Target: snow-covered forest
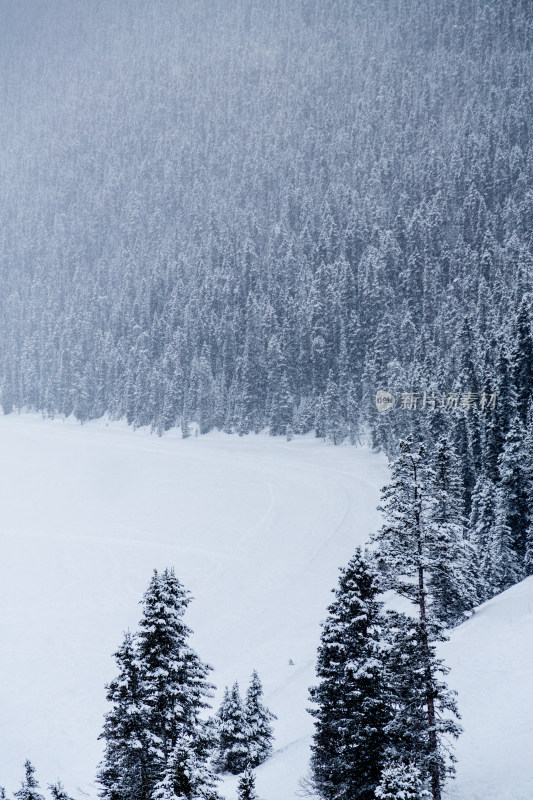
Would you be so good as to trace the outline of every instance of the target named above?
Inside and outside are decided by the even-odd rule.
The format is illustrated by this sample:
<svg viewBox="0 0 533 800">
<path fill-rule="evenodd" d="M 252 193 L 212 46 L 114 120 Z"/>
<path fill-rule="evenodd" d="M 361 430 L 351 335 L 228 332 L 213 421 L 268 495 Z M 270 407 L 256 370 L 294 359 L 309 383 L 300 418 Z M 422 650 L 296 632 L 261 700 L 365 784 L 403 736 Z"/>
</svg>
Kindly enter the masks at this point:
<svg viewBox="0 0 533 800">
<path fill-rule="evenodd" d="M 183 449 L 195 433 L 231 438 L 231 455 L 260 433 L 265 451 L 312 439 L 361 481 L 365 474 L 330 453 L 371 449 L 391 459 L 380 501 L 374 482 L 368 501 L 382 516 L 329 555 L 342 572 L 332 606 L 322 602 L 322 634 L 315 615 L 297 623 L 315 636 L 316 674 L 307 682 L 315 725 L 305 791 L 326 800 L 440 799 L 445 780 L 455 770 L 450 742 L 460 734 L 456 702 L 439 655 L 449 639 L 445 629 L 465 624 L 476 608 L 533 574 L 533 0 L 182 0 L 0 0 L 0 404 L 8 443 L 18 412 L 81 422 L 144 428 Z M 263 741 L 253 739 L 252 713 L 237 689 L 253 672 L 260 697 L 262 663 L 223 673 L 228 686 L 217 715 L 208 720 L 209 670 L 187 643 L 184 602 L 173 610 L 169 649 L 149 655 L 141 632 L 113 642 L 119 677 L 106 674 L 108 703 L 98 790 L 104 800 L 193 800 L 219 797 L 215 772 L 239 775 L 238 800 L 255 800 L 255 777 L 273 752 L 271 721 L 283 726 L 283 707 L 263 707 Z M 268 474 L 269 507 L 256 525 L 272 534 L 279 484 Z M 324 537 L 307 554 L 311 565 L 339 528 L 324 514 Z M 186 592 L 170 561 L 157 564 L 170 592 Z M 18 800 L 35 800 L 31 762 Z M 196 682 L 190 709 L 185 692 L 176 707 L 183 675 Z M 314 578 L 331 590 L 336 577 L 317 568 Z M 164 693 L 157 669 L 168 670 L 171 701 Z M 392 610 L 382 598 L 384 591 L 403 600 Z M 148 521 L 137 539 L 144 546 L 152 535 Z M 115 532 L 126 514 L 123 509 L 109 526 Z M 34 518 L 29 528 L 33 540 L 42 518 Z M 49 791 L 61 800 L 62 786 L 54 782 Z M 44 502 L 43 520 L 58 516 Z M 407 653 L 412 672 L 401 677 Z M 198 510 L 187 518 L 194 532 Z"/>
<path fill-rule="evenodd" d="M 3 0 L 1 33 L 2 117 L 0 123 L 2 235 L 0 243 L 1 293 L 0 385 L 4 412 L 22 408 L 89 419 L 105 414 L 162 432 L 177 425 L 246 433 L 268 427 L 272 435 L 313 431 L 336 442 L 357 437 L 370 424 L 375 443 L 394 453 L 398 437 L 412 429 L 431 444 L 445 427 L 462 461 L 466 514 L 474 510 L 481 539 L 493 509 L 500 455 L 512 472 L 517 440 L 523 441 L 533 378 L 531 324 L 533 197 L 531 3 L 478 0 L 415 4 L 398 0 L 318 2 L 227 2 L 77 3 Z M 500 589 L 525 572 L 527 542 L 516 542 L 517 562 L 506 576 L 489 578 Z M 379 416 L 373 400 L 379 388 L 403 399 L 392 414 Z"/>
</svg>

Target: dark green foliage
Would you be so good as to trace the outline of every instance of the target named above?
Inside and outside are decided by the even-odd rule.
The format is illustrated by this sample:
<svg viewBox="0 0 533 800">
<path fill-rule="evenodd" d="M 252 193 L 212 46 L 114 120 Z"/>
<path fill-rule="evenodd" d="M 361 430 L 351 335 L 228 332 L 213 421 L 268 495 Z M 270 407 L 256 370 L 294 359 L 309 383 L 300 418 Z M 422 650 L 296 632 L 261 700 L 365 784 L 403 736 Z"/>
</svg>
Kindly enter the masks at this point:
<svg viewBox="0 0 533 800">
<path fill-rule="evenodd" d="M 271 722 L 277 718 L 262 702 L 263 690 L 258 674 L 254 671 L 246 694 L 245 705 L 245 716 L 249 732 L 248 739 L 249 762 L 252 768 L 258 766 L 266 760 L 272 753 L 273 730 Z"/>
<path fill-rule="evenodd" d="M 322 797 L 328 800 L 370 800 L 378 782 L 385 751 L 385 726 L 390 720 L 391 710 L 386 706 L 384 667 L 380 647 L 381 605 L 377 600 L 379 587 L 376 575 L 369 567 L 358 550 L 346 568 L 342 569 L 339 586 L 335 591 L 335 600 L 328 609 L 329 615 L 323 627 L 318 655 L 317 670 L 318 684 L 309 691 L 314 705 L 310 711 L 315 718 L 315 731 L 312 749 L 312 766 L 314 781 Z"/>
<path fill-rule="evenodd" d="M 143 610 L 139 632 L 133 637 L 128 634 L 116 655 L 120 675 L 108 687 L 107 699 L 113 706 L 106 716 L 102 737 L 105 743 L 105 751 L 98 778 L 103 800 L 149 800 L 176 796 L 177 800 L 218 799 L 214 779 L 206 763 L 214 744 L 210 727 L 200 716 L 207 707 L 212 686 L 206 681 L 210 668 L 201 661 L 188 642 L 190 630 L 182 620 L 191 598 L 172 571 L 167 569 L 161 573 L 155 572 L 142 602 Z"/>
<path fill-rule="evenodd" d="M 214 761 L 216 768 L 219 772 L 229 772 L 237 775 L 243 772 L 249 762 L 250 758 L 251 731 L 246 716 L 245 708 L 240 696 L 238 684 L 236 682 L 230 691 L 226 688 L 222 703 L 217 713 L 216 719 L 217 739 L 217 751 Z"/>
<path fill-rule="evenodd" d="M 237 800 L 258 800 L 258 796 L 255 790 L 255 776 L 250 766 L 247 766 L 239 781 L 238 788 Z"/>
<path fill-rule="evenodd" d="M 420 700 L 415 706 L 418 722 L 406 718 L 397 726 L 399 735 L 422 736 L 423 745 L 414 743 L 415 764 L 421 768 L 423 778 L 429 780 L 432 800 L 441 800 L 443 780 L 447 773 L 453 773 L 453 764 L 448 757 L 447 738 L 457 736 L 460 730 L 448 712 L 456 713 L 453 697 L 438 678 L 443 666 L 436 660 L 433 642 L 441 636 L 439 616 L 448 610 L 441 605 L 451 590 L 453 602 L 461 601 L 461 593 L 456 590 L 457 584 L 469 583 L 459 539 L 453 525 L 447 491 L 453 491 L 453 463 L 446 443 L 442 442 L 436 461 L 438 473 L 430 468 L 424 447 L 410 438 L 399 442 L 399 457 L 391 464 L 391 481 L 382 491 L 383 526 L 373 538 L 379 547 L 378 558 L 387 586 L 414 603 L 418 619 L 416 624 L 398 626 L 400 636 L 399 653 L 407 653 L 408 646 L 413 655 L 402 662 L 410 664 L 409 681 L 416 680 L 413 690 Z M 462 611 L 460 603 L 455 609 L 455 613 Z M 396 674 L 401 678 L 400 662 Z M 409 702 L 401 704 L 409 709 Z"/>
</svg>

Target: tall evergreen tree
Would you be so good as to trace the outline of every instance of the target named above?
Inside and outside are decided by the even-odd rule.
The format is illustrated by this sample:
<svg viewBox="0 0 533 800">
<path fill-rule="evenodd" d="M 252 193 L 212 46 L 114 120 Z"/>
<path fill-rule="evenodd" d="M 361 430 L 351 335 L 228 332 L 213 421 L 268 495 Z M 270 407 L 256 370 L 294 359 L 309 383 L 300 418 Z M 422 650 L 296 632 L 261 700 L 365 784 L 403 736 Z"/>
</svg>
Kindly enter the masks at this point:
<svg viewBox="0 0 533 800">
<path fill-rule="evenodd" d="M 383 670 L 380 646 L 381 605 L 377 598 L 379 591 L 377 576 L 365 561 L 359 549 L 346 567 L 342 569 L 338 587 L 335 591 L 335 599 L 328 609 L 329 615 L 323 626 L 317 664 L 318 684 L 309 691 L 314 705 L 310 713 L 316 718 L 311 763 L 315 783 L 322 797 L 329 800 L 370 800 L 378 783 L 385 752 L 384 728 L 390 717 L 384 701 Z"/>
<path fill-rule="evenodd" d="M 208 798 L 214 780 L 206 763 L 214 743 L 208 725 L 201 717 L 212 687 L 206 680 L 210 667 L 202 663 L 188 643 L 190 631 L 182 620 L 190 598 L 172 570 L 165 569 L 161 574 L 155 570 L 143 600 L 143 613 L 138 634 L 134 637 L 128 634 L 116 655 L 119 671 L 119 677 L 109 685 L 107 697 L 113 706 L 106 716 L 102 737 L 105 742 L 104 758 L 100 767 L 99 781 L 103 788 L 101 795 L 106 800 L 151 800 L 154 792 L 193 791 L 179 786 L 175 776 L 178 760 L 187 774 L 193 770 L 199 785 L 204 786 Z M 187 799 L 205 796 L 185 793 Z"/>
<path fill-rule="evenodd" d="M 437 443 L 432 460 L 432 471 L 426 488 L 431 494 L 431 503 L 428 509 L 428 523 L 432 528 L 430 535 L 432 539 L 430 572 L 428 582 L 428 589 L 432 616 L 445 625 L 453 625 L 463 620 L 466 612 L 474 608 L 480 600 L 478 593 L 477 556 L 475 549 L 465 537 L 466 529 L 466 521 L 463 510 L 460 477 L 460 470 L 456 454 L 446 438 L 442 437 Z"/>
<path fill-rule="evenodd" d="M 104 739 L 105 745 L 103 760 L 99 767 L 98 781 L 102 787 L 100 795 L 105 800 L 127 800 L 132 797 L 138 800 L 149 800 L 153 780 L 148 753 L 151 742 L 148 724 L 148 708 L 144 699 L 142 666 L 138 659 L 133 637 L 128 632 L 115 656 L 119 672 L 118 677 L 108 685 L 106 699 L 112 704 L 112 708 L 106 715 L 103 731 L 99 738 Z"/>
<path fill-rule="evenodd" d="M 214 761 L 216 769 L 220 772 L 229 772 L 235 775 L 243 772 L 250 759 L 250 749 L 251 731 L 247 720 L 245 708 L 240 696 L 238 684 L 235 683 L 230 691 L 226 689 L 222 703 L 217 713 L 216 726 L 218 736 L 217 751 Z"/>
<path fill-rule="evenodd" d="M 246 695 L 245 704 L 245 715 L 249 733 L 248 743 L 249 759 L 250 766 L 255 767 L 264 762 L 272 753 L 273 730 L 271 723 L 277 717 L 262 703 L 263 689 L 258 673 L 254 670 Z"/>
<path fill-rule="evenodd" d="M 206 725 L 201 718 L 202 711 L 209 707 L 207 700 L 211 695 L 212 685 L 206 680 L 211 668 L 202 662 L 187 641 L 191 632 L 182 619 L 191 598 L 172 570 L 165 569 L 160 575 L 156 570 L 142 602 L 143 610 L 137 642 L 139 659 L 142 665 L 142 691 L 144 700 L 148 708 L 149 755 L 151 775 L 159 775 L 180 737 L 187 736 L 194 742 L 200 756 L 205 755 L 209 747 Z"/>
<path fill-rule="evenodd" d="M 424 668 L 427 750 L 426 762 L 429 775 L 433 800 L 441 800 L 443 778 L 446 772 L 453 772 L 453 765 L 446 765 L 446 755 L 443 745 L 443 734 L 447 732 L 453 735 L 458 734 L 458 729 L 446 731 L 439 729 L 439 713 L 446 704 L 442 688 L 438 685 L 435 674 L 437 666 L 432 651 L 432 640 L 436 634 L 435 620 L 431 620 L 428 599 L 428 584 L 438 565 L 437 554 L 441 551 L 437 540 L 438 528 L 431 524 L 432 499 L 426 489 L 432 478 L 424 448 L 414 444 L 412 438 L 399 441 L 400 454 L 391 467 L 391 481 L 383 490 L 381 507 L 385 522 L 381 529 L 373 538 L 379 547 L 379 560 L 389 586 L 416 605 L 419 622 L 418 644 L 420 661 Z"/>
</svg>

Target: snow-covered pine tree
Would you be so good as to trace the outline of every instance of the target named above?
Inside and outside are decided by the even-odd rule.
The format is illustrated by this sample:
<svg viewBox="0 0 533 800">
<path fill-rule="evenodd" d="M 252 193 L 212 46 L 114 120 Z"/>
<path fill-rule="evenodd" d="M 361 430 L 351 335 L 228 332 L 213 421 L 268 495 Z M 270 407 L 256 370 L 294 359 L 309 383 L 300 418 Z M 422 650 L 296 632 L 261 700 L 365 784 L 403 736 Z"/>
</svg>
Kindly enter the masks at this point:
<svg viewBox="0 0 533 800">
<path fill-rule="evenodd" d="M 160 779 L 177 742 L 185 738 L 194 744 L 195 752 L 200 759 L 206 760 L 212 745 L 206 724 L 200 717 L 202 711 L 209 707 L 207 700 L 211 695 L 212 685 L 206 680 L 211 667 L 203 663 L 187 641 L 191 632 L 184 622 L 183 617 L 191 598 L 175 575 L 173 570 L 166 569 L 160 574 L 155 570 L 142 602 L 143 610 L 137 642 L 137 650 L 142 672 L 142 695 L 147 708 L 146 732 L 149 740 L 148 753 L 150 782 L 152 786 Z"/>
<path fill-rule="evenodd" d="M 196 743 L 185 736 L 180 736 L 173 749 L 162 777 L 157 783 L 151 795 L 151 800 L 222 800 L 216 788 L 217 779 L 205 763 L 195 752 Z"/>
<path fill-rule="evenodd" d="M 237 800 L 258 800 L 258 796 L 255 790 L 255 777 L 251 767 L 247 766 L 239 781 L 238 788 Z"/>
<path fill-rule="evenodd" d="M 108 685 L 106 698 L 112 705 L 111 710 L 106 714 L 103 731 L 99 738 L 105 741 L 104 755 L 98 771 L 98 781 L 102 788 L 99 795 L 106 800 L 145 800 L 149 798 L 153 779 L 148 752 L 151 743 L 148 724 L 148 707 L 144 701 L 142 668 L 137 656 L 134 639 L 130 633 L 126 633 L 123 643 L 115 655 L 118 668 L 118 677 Z"/>
<path fill-rule="evenodd" d="M 423 788 L 420 771 L 413 763 L 394 762 L 387 765 L 382 772 L 381 779 L 375 793 L 376 800 L 423 800 L 430 797 L 429 792 Z"/>
<path fill-rule="evenodd" d="M 429 783 L 433 772 L 437 770 L 442 783 L 447 774 L 453 774 L 454 757 L 449 744 L 461 731 L 454 718 L 457 714 L 456 694 L 448 689 L 444 680 L 449 670 L 436 655 L 434 641 L 429 642 L 427 653 L 425 649 L 426 630 L 419 619 L 393 611 L 388 611 L 383 629 L 384 643 L 384 698 L 390 717 L 384 729 L 386 744 L 387 763 L 400 761 L 416 765 L 425 781 Z M 434 699 L 436 750 L 428 727 L 427 706 L 429 693 Z M 442 641 L 444 637 L 438 633 L 438 627 L 434 634 Z M 428 677 L 428 661 L 432 674 Z"/>
<path fill-rule="evenodd" d="M 428 477 L 431 481 L 427 488 L 431 494 L 431 504 L 428 510 L 428 519 L 431 526 L 432 556 L 428 587 L 432 616 L 447 626 L 454 625 L 465 619 L 465 613 L 475 607 L 480 600 L 477 588 L 478 582 L 476 564 L 477 555 L 475 549 L 464 536 L 466 526 L 460 481 L 459 467 L 457 456 L 446 437 L 441 437 L 437 442 L 432 460 L 432 472 Z"/>
<path fill-rule="evenodd" d="M 531 507 L 532 496 L 531 475 L 531 454 L 526 451 L 526 430 L 518 414 L 512 421 L 498 460 L 499 481 L 495 499 L 495 522 L 491 546 L 493 568 L 492 585 L 494 590 L 502 591 L 525 576 L 525 567 L 528 531 L 532 520 Z"/>
<path fill-rule="evenodd" d="M 310 689 L 310 696 L 314 706 L 309 712 L 316 718 L 311 763 L 314 781 L 324 800 L 370 800 L 378 783 L 385 756 L 385 727 L 390 718 L 384 699 L 384 668 L 380 645 L 381 627 L 383 620 L 380 603 L 377 598 L 380 589 L 377 575 L 358 549 L 346 568 L 342 568 L 338 588 L 334 590 L 335 599 L 328 609 L 329 615 L 323 626 L 317 664 L 318 684 Z"/>
<path fill-rule="evenodd" d="M 341 443 L 345 437 L 346 433 L 342 410 L 340 401 L 338 385 L 334 378 L 333 371 L 330 369 L 328 377 L 324 399 L 325 427 L 325 434 L 335 445 Z"/>
<path fill-rule="evenodd" d="M 48 787 L 52 797 L 52 800 L 73 800 L 68 794 L 60 781 L 58 781 L 54 784 L 50 784 Z"/>
<path fill-rule="evenodd" d="M 257 672 L 253 670 L 245 701 L 245 714 L 249 732 L 248 746 L 249 754 L 249 762 L 251 766 L 255 767 L 264 762 L 272 753 L 273 729 L 271 723 L 277 717 L 262 703 L 263 689 Z"/>
<path fill-rule="evenodd" d="M 26 760 L 24 765 L 25 771 L 25 776 L 21 784 L 21 788 L 13 795 L 19 800 L 44 800 L 43 796 L 39 791 L 40 786 L 35 776 L 35 768 L 29 760 Z"/>
<path fill-rule="evenodd" d="M 426 488 L 433 482 L 433 472 L 428 469 L 426 453 L 423 446 L 414 444 L 412 437 L 399 441 L 399 457 L 391 464 L 391 482 L 383 489 L 381 508 L 385 523 L 373 538 L 379 547 L 378 560 L 389 587 L 412 602 L 417 608 L 419 620 L 418 642 L 425 684 L 424 700 L 426 713 L 427 756 L 425 760 L 429 774 L 433 800 L 441 800 L 443 776 L 446 772 L 453 773 L 453 764 L 445 768 L 446 753 L 443 743 L 443 734 L 438 725 L 440 711 L 445 700 L 443 696 L 444 684 L 438 685 L 436 678 L 437 666 L 431 644 L 440 627 L 429 617 L 430 609 L 428 594 L 429 582 L 442 555 L 436 541 L 438 530 L 432 522 L 431 515 L 434 504 Z M 459 729 L 448 731 L 452 735 L 458 735 Z"/>
<path fill-rule="evenodd" d="M 238 683 L 236 681 L 230 691 L 226 688 L 222 702 L 216 716 L 216 725 L 218 736 L 217 752 L 213 762 L 218 772 L 229 772 L 233 774 L 239 774 L 243 772 L 250 760 L 250 744 L 251 732 L 247 721 L 245 708 L 240 695 Z"/>
<path fill-rule="evenodd" d="M 511 332 L 512 339 L 511 360 L 511 375 L 516 403 L 516 411 L 523 425 L 526 425 L 529 406 L 533 393 L 533 342 L 532 323 L 531 298 L 527 293 L 522 299 Z"/>
</svg>

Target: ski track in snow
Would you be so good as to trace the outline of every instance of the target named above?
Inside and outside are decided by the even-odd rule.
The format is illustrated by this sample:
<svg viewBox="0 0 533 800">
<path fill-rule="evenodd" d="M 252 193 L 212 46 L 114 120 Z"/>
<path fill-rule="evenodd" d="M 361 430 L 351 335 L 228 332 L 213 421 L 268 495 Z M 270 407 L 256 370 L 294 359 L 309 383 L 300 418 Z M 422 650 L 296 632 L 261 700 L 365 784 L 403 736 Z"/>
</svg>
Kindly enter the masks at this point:
<svg viewBox="0 0 533 800">
<path fill-rule="evenodd" d="M 95 772 L 102 748 L 97 739 L 106 709 L 105 684 L 116 673 L 112 655 L 126 629 L 135 629 L 140 615 L 139 603 L 153 569 L 171 566 L 194 598 L 186 617 L 199 655 L 214 666 L 215 708 L 225 686 L 238 679 L 243 693 L 254 667 L 263 681 L 267 703 L 278 716 L 274 756 L 256 771 L 260 800 L 295 800 L 308 766 L 312 719 L 306 711 L 320 629 L 339 570 L 379 523 L 376 508 L 387 474 L 385 458 L 365 448 L 334 447 L 310 437 L 286 441 L 263 436 L 240 437 L 214 434 L 182 441 L 175 432 L 159 438 L 117 423 L 44 420 L 37 415 L 0 417 L 1 485 L 0 636 L 0 783 L 13 793 L 21 778 L 26 757 L 35 763 L 42 787 L 60 777 L 72 796 L 96 798 Z M 481 607 L 471 620 L 452 633 L 452 640 L 441 649 L 452 669 L 448 683 L 458 690 L 464 733 L 457 745 L 458 777 L 447 792 L 450 800 L 529 800 L 533 783 L 532 734 L 533 578 Z M 222 789 L 228 800 L 235 800 L 237 778 L 226 777 Z"/>
</svg>

